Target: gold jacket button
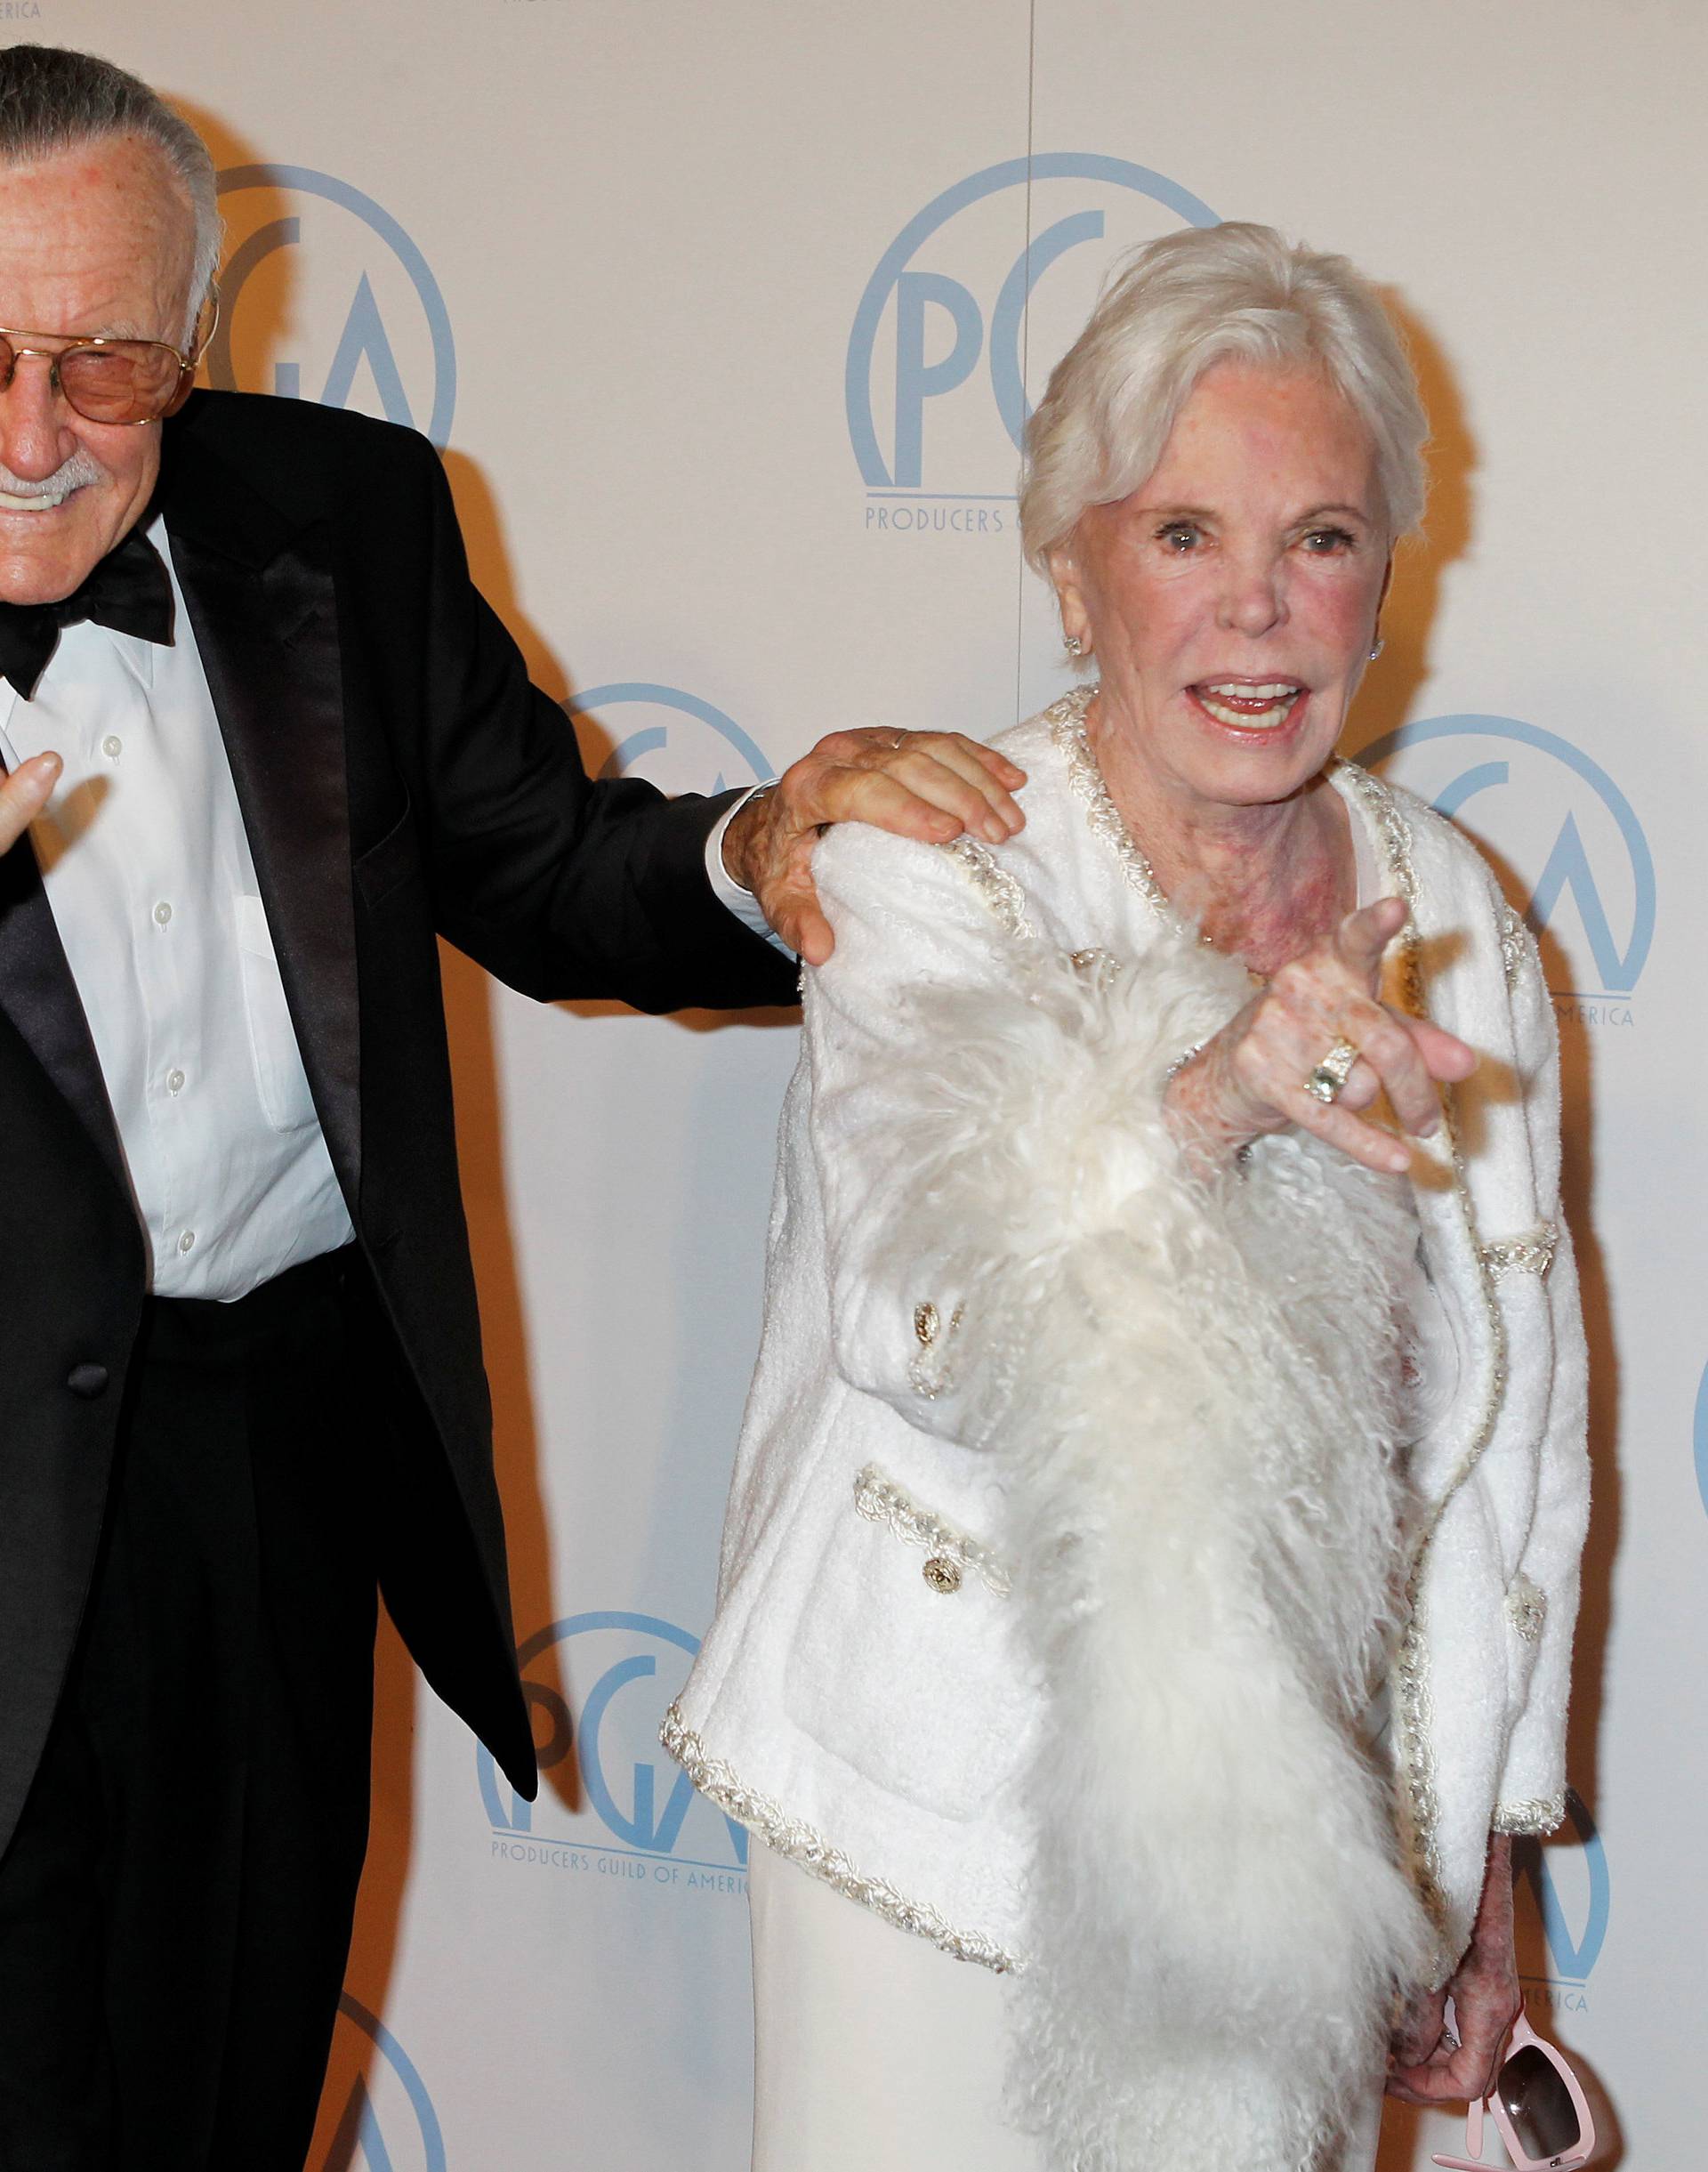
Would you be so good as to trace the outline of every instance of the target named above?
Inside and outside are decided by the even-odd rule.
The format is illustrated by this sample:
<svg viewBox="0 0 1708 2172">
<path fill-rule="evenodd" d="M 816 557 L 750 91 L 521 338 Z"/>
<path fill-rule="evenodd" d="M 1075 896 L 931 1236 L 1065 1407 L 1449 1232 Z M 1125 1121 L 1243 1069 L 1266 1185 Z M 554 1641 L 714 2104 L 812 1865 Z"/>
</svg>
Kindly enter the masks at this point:
<svg viewBox="0 0 1708 2172">
<path fill-rule="evenodd" d="M 940 1595 L 952 1595 L 960 1589 L 963 1582 L 963 1572 L 960 1565 L 952 1559 L 941 1556 L 931 1556 L 924 1562 L 922 1573 L 929 1587 Z"/>
</svg>

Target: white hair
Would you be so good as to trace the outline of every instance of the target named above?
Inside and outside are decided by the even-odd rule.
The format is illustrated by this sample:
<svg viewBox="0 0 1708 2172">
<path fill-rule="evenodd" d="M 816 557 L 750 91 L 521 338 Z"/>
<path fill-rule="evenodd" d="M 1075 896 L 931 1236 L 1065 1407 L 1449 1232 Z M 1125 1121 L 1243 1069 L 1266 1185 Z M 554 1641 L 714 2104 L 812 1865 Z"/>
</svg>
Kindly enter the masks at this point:
<svg viewBox="0 0 1708 2172">
<path fill-rule="evenodd" d="M 194 252 L 182 343 L 189 348 L 218 268 L 223 237 L 214 160 L 199 133 L 142 81 L 96 55 L 40 44 L 19 44 L 0 48 L 0 164 L 22 165 L 106 138 L 138 137 L 156 148 L 187 198 L 194 225 Z"/>
<path fill-rule="evenodd" d="M 1430 432 L 1414 372 L 1397 327 L 1374 290 L 1343 256 L 1314 252 L 1258 223 L 1229 222 L 1165 236 L 1137 249 L 1107 287 L 1076 343 L 1057 366 L 1027 431 L 1019 501 L 1021 538 L 1028 561 L 1047 577 L 1047 555 L 1067 541 L 1087 507 L 1124 499 L 1154 472 L 1182 406 L 1203 375 L 1220 360 L 1237 359 L 1275 368 L 1317 367 L 1361 416 L 1374 444 L 1378 483 L 1390 541 L 1419 525 L 1427 489 L 1422 452 Z"/>
</svg>

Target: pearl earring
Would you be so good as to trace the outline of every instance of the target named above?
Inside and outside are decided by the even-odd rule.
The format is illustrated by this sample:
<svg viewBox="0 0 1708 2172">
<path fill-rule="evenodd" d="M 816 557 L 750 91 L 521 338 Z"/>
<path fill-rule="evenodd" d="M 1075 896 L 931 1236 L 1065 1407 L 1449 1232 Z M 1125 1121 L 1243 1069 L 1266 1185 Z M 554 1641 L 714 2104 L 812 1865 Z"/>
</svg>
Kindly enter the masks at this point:
<svg viewBox="0 0 1708 2172">
<path fill-rule="evenodd" d="M 1385 640 L 1379 635 L 1370 649 L 1369 653 L 1369 660 L 1374 661 L 1380 658 L 1385 647 Z"/>
</svg>

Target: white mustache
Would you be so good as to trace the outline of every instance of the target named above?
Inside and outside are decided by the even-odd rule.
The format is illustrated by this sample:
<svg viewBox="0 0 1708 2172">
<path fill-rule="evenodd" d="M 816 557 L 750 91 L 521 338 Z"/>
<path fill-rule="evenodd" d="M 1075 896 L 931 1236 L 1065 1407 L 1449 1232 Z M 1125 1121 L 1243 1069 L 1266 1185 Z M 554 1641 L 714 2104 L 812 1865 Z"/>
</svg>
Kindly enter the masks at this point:
<svg viewBox="0 0 1708 2172">
<path fill-rule="evenodd" d="M 46 479 L 24 479 L 16 476 L 0 461 L 0 492 L 16 497 L 63 498 L 77 488 L 99 484 L 107 480 L 106 472 L 83 446 Z"/>
</svg>

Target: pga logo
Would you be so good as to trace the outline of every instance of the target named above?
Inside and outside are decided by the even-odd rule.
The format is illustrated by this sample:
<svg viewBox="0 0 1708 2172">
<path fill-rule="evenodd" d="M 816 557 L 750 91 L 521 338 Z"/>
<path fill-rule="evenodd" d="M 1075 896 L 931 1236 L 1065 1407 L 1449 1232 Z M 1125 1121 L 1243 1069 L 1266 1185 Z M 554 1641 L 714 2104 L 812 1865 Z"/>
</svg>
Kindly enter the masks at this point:
<svg viewBox="0 0 1708 2172">
<path fill-rule="evenodd" d="M 422 251 L 391 213 L 350 183 L 313 169 L 281 164 L 229 168 L 219 176 L 220 198 L 231 244 L 221 278 L 222 316 L 205 360 L 210 382 L 218 389 L 263 392 L 361 411 L 423 431 L 441 451 L 448 442 L 456 393 L 455 345 L 443 295 Z"/>
<path fill-rule="evenodd" d="M 1699 1385 L 1694 1410 L 1693 1436 L 1696 1469 L 1698 1490 L 1704 1509 L 1708 1511 L 1708 1369 L 1704 1369 Z"/>
<path fill-rule="evenodd" d="M 390 2029 L 347 1993 L 341 1998 L 329 2067 L 313 2144 L 308 2160 L 308 2172 L 447 2172 L 447 2158 L 439 2122 L 420 2073 Z"/>
<path fill-rule="evenodd" d="M 585 690 L 565 706 L 570 716 L 602 716 L 616 743 L 598 770 L 600 778 L 640 777 L 670 795 L 690 791 L 710 795 L 771 779 L 776 772 L 762 749 L 730 716 L 697 696 L 666 685 L 639 682 L 607 683 Z"/>
<path fill-rule="evenodd" d="M 1548 1845 L 1524 1838 L 1514 1844 L 1515 1884 L 1519 1901 L 1520 1949 L 1538 1953 L 1545 1964 L 1544 1982 L 1552 2006 L 1579 2011 L 1587 2006 L 1586 1988 L 1605 1944 L 1610 1921 L 1611 1885 L 1607 1853 L 1591 1811 L 1574 1789 L 1567 1789 L 1567 1827 Z M 1525 1918 L 1527 1912 L 1532 1936 L 1527 1942 Z"/>
<path fill-rule="evenodd" d="M 525 1693 L 535 1717 L 539 1764 L 546 1784 L 541 1802 L 530 1804 L 510 1790 L 484 1747 L 477 1752 L 478 1781 L 497 1855 L 523 1862 L 569 1859 L 569 1866 L 632 1878 L 649 1876 L 632 1859 L 653 1859 L 650 1874 L 660 1883 L 672 1883 L 678 1869 L 729 1877 L 745 1871 L 747 1833 L 695 1792 L 688 1775 L 659 1748 L 658 1729 L 699 1648 L 698 1640 L 673 1623 L 639 1612 L 593 1611 L 562 1619 L 537 1632 L 518 1649 Z M 555 1654 L 556 1669 L 540 1665 Z M 562 1688 L 546 1676 L 555 1670 Z"/>
<path fill-rule="evenodd" d="M 1053 361 L 1077 334 L 1116 250 L 1186 225 L 1213 226 L 1217 215 L 1188 189 L 1148 167 L 1099 154 L 1064 152 L 1010 159 L 983 169 L 938 195 L 904 227 L 878 262 L 856 311 L 845 361 L 845 406 L 850 444 L 870 494 L 1000 499 L 1013 497 L 1009 485 L 1028 416 L 1027 360 Z"/>
<path fill-rule="evenodd" d="M 1607 1021 L 1628 1020 L 1627 1000 L 1637 989 L 1652 946 L 1656 917 L 1656 871 L 1646 834 L 1625 793 L 1601 764 L 1565 737 L 1525 721 L 1498 715 L 1457 715 L 1410 723 L 1366 748 L 1358 759 L 1411 788 L 1489 846 L 1511 896 L 1538 935 L 1549 933 L 1567 962 L 1569 978 L 1553 993 L 1607 1008 Z"/>
</svg>

